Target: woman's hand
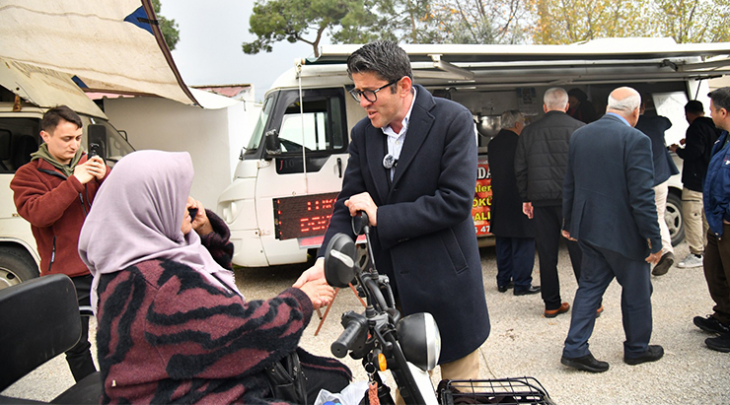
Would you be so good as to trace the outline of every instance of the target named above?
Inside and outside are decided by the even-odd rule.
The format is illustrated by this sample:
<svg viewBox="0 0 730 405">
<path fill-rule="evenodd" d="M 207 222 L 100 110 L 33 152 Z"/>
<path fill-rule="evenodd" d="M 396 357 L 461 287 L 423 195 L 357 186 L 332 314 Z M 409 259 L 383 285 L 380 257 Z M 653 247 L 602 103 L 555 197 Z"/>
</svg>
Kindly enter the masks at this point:
<svg viewBox="0 0 730 405">
<path fill-rule="evenodd" d="M 320 278 L 303 283 L 299 288 L 309 296 L 315 310 L 325 306 L 332 302 L 334 295 L 334 289 L 328 285 L 324 278 Z"/>
<path fill-rule="evenodd" d="M 192 227 L 200 236 L 204 236 L 214 231 L 209 219 L 208 218 L 205 209 L 200 201 L 196 200 L 191 197 L 189 197 L 186 205 L 186 209 L 189 213 L 191 209 L 195 210 L 195 218 L 191 217 L 191 221 Z"/>
</svg>

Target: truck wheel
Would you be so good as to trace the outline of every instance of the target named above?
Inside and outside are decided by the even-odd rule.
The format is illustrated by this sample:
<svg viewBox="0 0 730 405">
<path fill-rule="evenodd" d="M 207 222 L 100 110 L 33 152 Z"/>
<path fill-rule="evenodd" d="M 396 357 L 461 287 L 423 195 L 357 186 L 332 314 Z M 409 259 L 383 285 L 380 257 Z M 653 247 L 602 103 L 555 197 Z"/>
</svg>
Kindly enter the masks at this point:
<svg viewBox="0 0 730 405">
<path fill-rule="evenodd" d="M 674 247 L 684 240 L 684 226 L 682 214 L 682 205 L 680 197 L 670 192 L 667 197 L 667 200 L 665 216 L 665 220 L 670 232 L 671 242 Z"/>
<path fill-rule="evenodd" d="M 20 249 L 11 247 L 0 247 L 0 290 L 23 282 L 35 278 L 39 276 L 39 272 L 37 266 L 33 260 L 29 257 L 27 253 Z"/>
</svg>

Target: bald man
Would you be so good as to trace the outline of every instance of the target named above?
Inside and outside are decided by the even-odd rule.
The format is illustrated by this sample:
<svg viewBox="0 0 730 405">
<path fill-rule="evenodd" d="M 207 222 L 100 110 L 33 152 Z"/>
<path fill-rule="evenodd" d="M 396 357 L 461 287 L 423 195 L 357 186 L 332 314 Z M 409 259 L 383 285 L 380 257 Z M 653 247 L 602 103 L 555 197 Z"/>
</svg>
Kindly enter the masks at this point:
<svg viewBox="0 0 730 405">
<path fill-rule="evenodd" d="M 653 173 L 651 143 L 650 138 L 634 128 L 639 118 L 640 94 L 631 88 L 621 87 L 610 93 L 607 112 L 602 118 L 575 131 L 571 138 L 568 163 L 563 192 L 563 237 L 578 241 L 583 254 L 582 273 L 574 301 L 570 328 L 565 343 L 561 363 L 570 367 L 591 372 L 603 372 L 608 370 L 610 364 L 595 359 L 589 350 L 588 340 L 593 332 L 597 309 L 609 284 L 615 277 L 623 289 L 621 304 L 625 336 L 624 349 L 624 360 L 629 366 L 659 360 L 664 352 L 660 345 L 649 345 L 652 329 L 650 263 L 657 263 L 663 251 L 653 189 Z"/>
</svg>

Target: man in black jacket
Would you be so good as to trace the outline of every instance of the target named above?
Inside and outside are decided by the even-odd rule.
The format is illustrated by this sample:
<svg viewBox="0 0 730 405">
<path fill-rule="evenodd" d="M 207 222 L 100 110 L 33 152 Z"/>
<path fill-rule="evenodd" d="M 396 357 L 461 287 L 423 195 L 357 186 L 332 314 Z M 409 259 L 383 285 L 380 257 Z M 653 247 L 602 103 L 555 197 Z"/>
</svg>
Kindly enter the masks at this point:
<svg viewBox="0 0 730 405">
<path fill-rule="evenodd" d="M 703 197 L 702 193 L 703 181 L 708 167 L 711 150 L 713 145 L 718 138 L 719 134 L 711 118 L 705 117 L 702 103 L 697 100 L 691 100 L 685 106 L 685 116 L 690 125 L 686 131 L 685 145 L 683 149 L 674 144 L 670 148 L 683 160 L 682 179 L 683 184 L 682 197 L 682 206 L 685 229 L 685 236 L 691 252 L 676 266 L 680 268 L 701 267 L 706 240 L 707 224 L 703 208 Z"/>
<path fill-rule="evenodd" d="M 545 317 L 551 318 L 568 311 L 570 307 L 569 303 L 561 301 L 557 265 L 562 223 L 562 188 L 568 160 L 569 140 L 573 132 L 585 124 L 565 114 L 569 107 L 567 92 L 561 88 L 550 88 L 545 92 L 543 109 L 545 113 L 543 117 L 525 128 L 519 138 L 515 158 L 515 173 L 519 192 L 523 202 L 523 211 L 530 219 L 534 218 L 537 237 L 536 241 L 540 265 L 540 276 L 542 297 L 545 304 Z M 581 251 L 577 243 L 566 240 L 576 280 L 580 278 Z"/>
</svg>

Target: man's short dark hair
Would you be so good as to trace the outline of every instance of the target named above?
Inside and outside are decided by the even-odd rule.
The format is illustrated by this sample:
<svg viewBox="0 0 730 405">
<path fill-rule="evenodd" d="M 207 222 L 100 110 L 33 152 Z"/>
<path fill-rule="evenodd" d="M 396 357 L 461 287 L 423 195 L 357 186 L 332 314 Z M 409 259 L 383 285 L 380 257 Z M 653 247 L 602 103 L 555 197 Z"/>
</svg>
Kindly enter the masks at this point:
<svg viewBox="0 0 730 405">
<path fill-rule="evenodd" d="M 703 114 L 704 112 L 704 108 L 702 102 L 698 100 L 691 100 L 684 106 L 685 113 L 699 114 Z"/>
<path fill-rule="evenodd" d="M 79 128 L 83 127 L 82 121 L 79 115 L 66 105 L 62 105 L 50 109 L 44 114 L 41 123 L 41 129 L 49 133 L 53 132 L 60 121 L 62 119 L 74 124 Z"/>
<path fill-rule="evenodd" d="M 707 94 L 711 99 L 714 106 L 717 109 L 723 108 L 730 113 L 730 87 L 724 87 L 715 90 Z"/>
<path fill-rule="evenodd" d="M 352 73 L 362 73 L 373 72 L 380 78 L 389 82 L 395 81 L 407 76 L 412 79 L 413 77 L 409 58 L 406 52 L 394 42 L 390 41 L 377 41 L 366 44 L 351 54 L 347 60 L 347 70 L 348 76 L 352 79 Z"/>
</svg>

